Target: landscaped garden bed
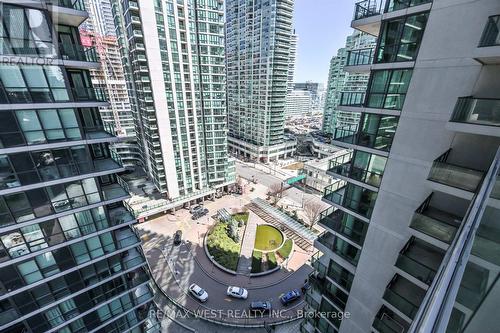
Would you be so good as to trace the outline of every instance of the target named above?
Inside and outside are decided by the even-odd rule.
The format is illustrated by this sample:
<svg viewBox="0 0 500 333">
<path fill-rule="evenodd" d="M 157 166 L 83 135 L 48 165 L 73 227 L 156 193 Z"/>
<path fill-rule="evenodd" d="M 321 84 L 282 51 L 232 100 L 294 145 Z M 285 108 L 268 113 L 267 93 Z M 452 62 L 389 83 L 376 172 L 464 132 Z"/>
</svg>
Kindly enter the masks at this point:
<svg viewBox="0 0 500 333">
<path fill-rule="evenodd" d="M 273 226 L 265 224 L 257 226 L 257 228 L 252 259 L 252 268 L 251 273 L 256 274 L 265 274 L 266 272 L 270 273 L 279 269 L 281 264 L 290 256 L 293 246 L 293 241 L 290 239 L 285 239 L 283 233 Z"/>
<path fill-rule="evenodd" d="M 237 224 L 235 225 L 229 222 L 225 222 L 219 221 L 211 231 L 207 237 L 206 242 L 207 248 L 209 253 L 217 263 L 230 270 L 236 271 L 240 253 L 241 241 Z"/>
</svg>

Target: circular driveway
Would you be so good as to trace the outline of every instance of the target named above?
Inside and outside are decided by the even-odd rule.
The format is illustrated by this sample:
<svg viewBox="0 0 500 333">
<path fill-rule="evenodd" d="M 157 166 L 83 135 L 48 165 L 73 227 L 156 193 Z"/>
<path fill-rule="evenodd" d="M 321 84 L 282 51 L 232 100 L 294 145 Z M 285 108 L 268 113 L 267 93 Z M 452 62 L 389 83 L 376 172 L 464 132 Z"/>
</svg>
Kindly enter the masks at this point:
<svg viewBox="0 0 500 333">
<path fill-rule="evenodd" d="M 260 277 L 250 277 L 242 275 L 233 275 L 225 272 L 214 266 L 204 252 L 202 241 L 212 219 L 197 222 L 190 220 L 187 211 L 183 210 L 176 215 L 176 221 L 172 221 L 172 215 L 163 217 L 138 225 L 136 229 L 140 231 L 145 255 L 156 283 L 166 295 L 178 305 L 200 317 L 210 320 L 236 325 L 261 326 L 265 324 L 275 324 L 292 320 L 300 316 L 304 305 L 304 296 L 288 306 L 283 306 L 279 300 L 280 295 L 294 289 L 300 289 L 312 269 L 309 265 L 303 265 L 311 255 L 297 249 L 286 267 L 272 274 Z M 250 301 L 271 301 L 273 312 L 263 317 L 254 317 L 249 310 Z M 195 283 L 206 290 L 209 296 L 207 302 L 201 303 L 188 293 L 188 288 L 191 283 Z M 248 299 L 244 300 L 232 298 L 226 295 L 228 285 L 239 286 L 248 289 Z M 228 206 L 227 197 L 215 202 L 206 203 L 205 207 L 209 208 L 210 214 L 214 214 L 220 205 Z M 173 243 L 173 233 L 179 229 L 183 231 L 183 242 L 176 247 Z"/>
</svg>

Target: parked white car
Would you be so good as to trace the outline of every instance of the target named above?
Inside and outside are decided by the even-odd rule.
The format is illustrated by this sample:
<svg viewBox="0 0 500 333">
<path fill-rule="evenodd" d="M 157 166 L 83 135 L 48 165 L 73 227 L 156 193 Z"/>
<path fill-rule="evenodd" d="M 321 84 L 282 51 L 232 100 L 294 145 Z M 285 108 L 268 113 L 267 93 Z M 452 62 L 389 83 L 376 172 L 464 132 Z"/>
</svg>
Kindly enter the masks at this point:
<svg viewBox="0 0 500 333">
<path fill-rule="evenodd" d="M 229 286 L 227 290 L 227 295 L 233 297 L 243 299 L 247 299 L 248 295 L 248 291 L 244 288 L 233 286 Z"/>
<path fill-rule="evenodd" d="M 208 294 L 206 291 L 196 284 L 195 285 L 194 283 L 189 286 L 189 290 L 193 296 L 202 302 L 206 302 L 208 298 Z"/>
</svg>

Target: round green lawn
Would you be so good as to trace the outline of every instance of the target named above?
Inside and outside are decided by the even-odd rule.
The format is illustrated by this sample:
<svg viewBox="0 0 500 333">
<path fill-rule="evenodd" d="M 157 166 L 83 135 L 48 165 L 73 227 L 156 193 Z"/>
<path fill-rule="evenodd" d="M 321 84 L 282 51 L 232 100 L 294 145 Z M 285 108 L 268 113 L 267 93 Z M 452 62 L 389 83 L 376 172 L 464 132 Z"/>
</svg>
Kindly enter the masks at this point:
<svg viewBox="0 0 500 333">
<path fill-rule="evenodd" d="M 274 250 L 281 246 L 283 242 L 283 236 L 281 232 L 276 228 L 272 226 L 268 225 L 258 225 L 257 227 L 255 240 L 254 247 L 256 250 L 265 251 L 269 251 Z"/>
</svg>

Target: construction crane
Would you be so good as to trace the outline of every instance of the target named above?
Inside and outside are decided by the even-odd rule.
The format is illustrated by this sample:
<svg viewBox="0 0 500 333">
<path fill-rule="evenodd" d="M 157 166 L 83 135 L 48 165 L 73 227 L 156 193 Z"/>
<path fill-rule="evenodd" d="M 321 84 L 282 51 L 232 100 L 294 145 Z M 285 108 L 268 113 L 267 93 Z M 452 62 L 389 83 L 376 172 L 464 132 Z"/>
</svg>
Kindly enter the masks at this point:
<svg viewBox="0 0 500 333">
<path fill-rule="evenodd" d="M 115 87 L 113 85 L 112 80 L 117 80 L 118 76 L 113 64 L 112 56 L 114 55 L 109 52 L 113 47 L 118 52 L 117 38 L 113 36 L 104 36 L 94 31 L 80 29 L 80 34 L 82 37 L 82 43 L 85 46 L 94 46 L 101 66 L 101 73 L 93 76 L 100 81 L 100 84 L 104 84 L 109 97 L 109 101 L 114 121 L 116 135 L 120 136 L 125 135 L 125 131 L 122 129 L 117 106 L 117 100 L 118 98 Z"/>
</svg>

